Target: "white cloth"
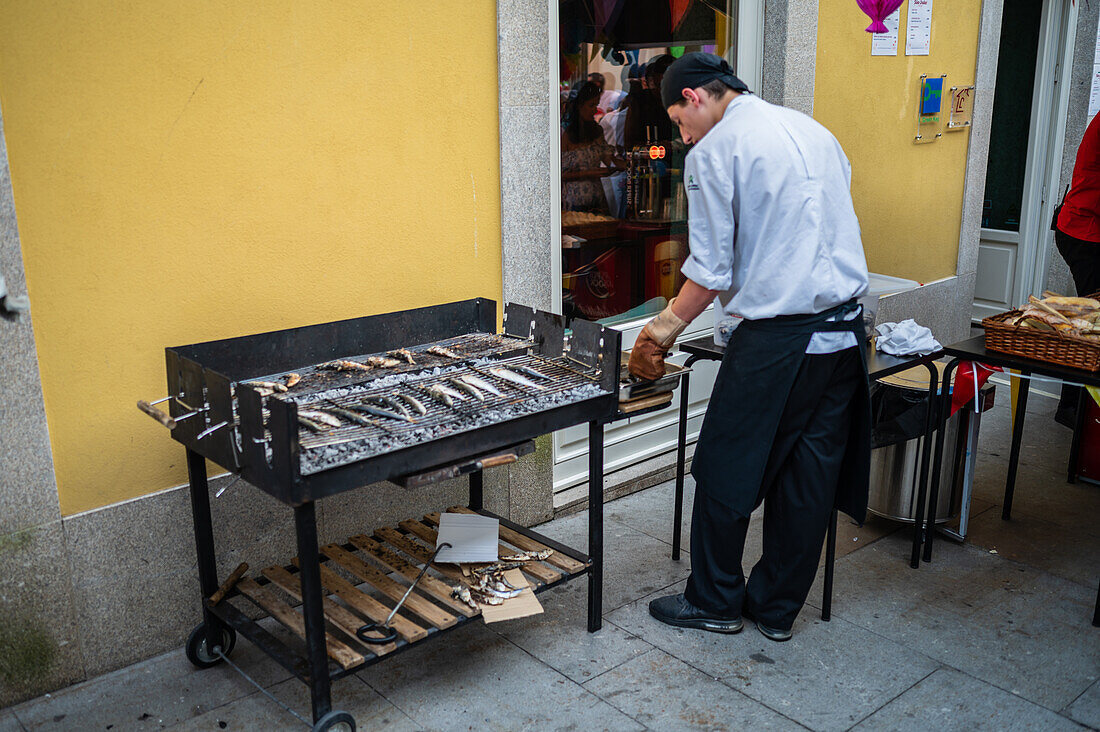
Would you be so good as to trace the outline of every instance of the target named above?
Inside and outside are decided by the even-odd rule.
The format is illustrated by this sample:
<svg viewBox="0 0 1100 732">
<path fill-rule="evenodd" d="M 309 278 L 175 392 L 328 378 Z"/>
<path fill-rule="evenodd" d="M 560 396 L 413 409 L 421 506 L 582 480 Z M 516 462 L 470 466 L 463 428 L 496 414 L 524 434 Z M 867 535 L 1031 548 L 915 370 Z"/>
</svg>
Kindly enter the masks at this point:
<svg viewBox="0 0 1100 732">
<path fill-rule="evenodd" d="M 624 144 L 624 135 L 626 116 L 627 110 L 621 108 L 604 115 L 599 122 L 603 131 L 604 137 L 608 144 L 616 147 L 622 147 Z"/>
<path fill-rule="evenodd" d="M 786 315 L 819 313 L 864 294 L 868 285 L 868 273 L 850 191 L 850 165 L 840 145 L 827 129 L 803 113 L 767 103 L 752 94 L 741 94 L 730 103 L 720 121 L 688 153 L 685 166 L 685 183 L 689 205 L 689 256 L 682 268 L 683 275 L 705 288 L 722 291 L 716 300 L 717 317 L 737 315 L 754 320 Z M 854 333 L 814 333 L 806 353 L 829 353 L 858 345 Z"/>
<path fill-rule="evenodd" d="M 8 292 L 4 278 L 0 274 L 0 309 L 8 313 L 13 314 L 29 311 L 29 299 L 26 295 L 20 296 L 15 296 Z"/>
<path fill-rule="evenodd" d="M 927 327 L 919 325 L 912 319 L 907 319 L 897 323 L 890 322 L 877 325 L 876 330 L 878 336 L 876 340 L 876 349 L 885 353 L 896 356 L 911 355 L 926 355 L 942 349 L 941 345 L 933 336 L 932 332 Z"/>
</svg>

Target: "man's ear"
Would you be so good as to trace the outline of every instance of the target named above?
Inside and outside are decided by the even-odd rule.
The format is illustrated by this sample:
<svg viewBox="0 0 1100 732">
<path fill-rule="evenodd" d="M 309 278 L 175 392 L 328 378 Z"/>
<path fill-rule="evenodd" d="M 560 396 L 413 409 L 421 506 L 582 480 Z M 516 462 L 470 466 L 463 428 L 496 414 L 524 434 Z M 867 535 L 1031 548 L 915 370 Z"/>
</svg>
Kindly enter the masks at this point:
<svg viewBox="0 0 1100 732">
<path fill-rule="evenodd" d="M 691 104 L 696 105 L 700 104 L 700 96 L 694 89 L 688 88 L 684 88 L 681 93 L 683 98 Z"/>
</svg>

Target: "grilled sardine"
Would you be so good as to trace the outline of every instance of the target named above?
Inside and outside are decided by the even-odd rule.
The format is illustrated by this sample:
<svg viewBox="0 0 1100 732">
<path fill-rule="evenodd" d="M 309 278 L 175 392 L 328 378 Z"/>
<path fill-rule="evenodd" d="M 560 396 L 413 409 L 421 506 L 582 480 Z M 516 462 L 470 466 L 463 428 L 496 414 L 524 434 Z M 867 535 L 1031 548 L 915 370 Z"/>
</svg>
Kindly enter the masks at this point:
<svg viewBox="0 0 1100 732">
<path fill-rule="evenodd" d="M 538 390 L 545 390 L 545 387 L 532 381 L 526 377 L 518 373 L 502 367 L 490 368 L 490 373 L 503 380 L 519 385 Z"/>
<path fill-rule="evenodd" d="M 473 374 L 462 374 L 456 378 L 482 391 L 488 392 L 496 396 L 503 396 L 503 393 L 493 385 Z"/>
<path fill-rule="evenodd" d="M 278 392 L 282 393 L 287 391 L 287 387 L 281 383 L 268 381 L 245 381 L 244 384 L 251 387 L 263 390 L 264 389 L 274 392 Z"/>
<path fill-rule="evenodd" d="M 346 360 L 336 360 L 319 365 L 317 368 L 320 369 L 338 371 L 354 371 L 358 370 L 365 371 L 370 371 L 372 367 L 365 364 L 354 361 Z"/>
<path fill-rule="evenodd" d="M 330 407 L 323 407 L 320 411 L 333 415 L 353 423 L 365 426 L 372 426 L 376 424 L 374 421 L 370 420 L 355 412 L 341 407 L 334 406 Z"/>
<path fill-rule="evenodd" d="M 553 380 L 552 377 L 546 375 L 534 369 L 524 365 L 518 364 L 510 364 L 509 368 L 535 378 L 549 381 Z"/>
<path fill-rule="evenodd" d="M 301 376 L 297 373 L 291 373 L 286 376 L 286 386 L 288 389 L 298 384 L 301 380 Z"/>
<path fill-rule="evenodd" d="M 460 359 L 464 357 L 449 349 L 439 346 L 432 346 L 426 350 L 427 353 L 453 359 Z"/>
<path fill-rule="evenodd" d="M 314 422 L 335 427 L 340 427 L 342 423 L 338 417 L 321 409 L 311 409 L 309 410 L 299 410 L 298 415 Z"/>
<path fill-rule="evenodd" d="M 469 394 L 479 401 L 484 401 L 485 398 L 481 391 L 472 385 L 458 378 L 449 378 L 448 382 L 456 387 L 456 388 Z"/>
<path fill-rule="evenodd" d="M 328 431 L 328 427 L 325 425 L 307 418 L 299 414 L 298 419 L 299 424 L 316 433 L 320 433 Z"/>
<path fill-rule="evenodd" d="M 409 422 L 415 421 L 407 416 L 388 410 L 365 401 L 357 405 L 351 405 L 350 409 L 380 417 Z"/>
<path fill-rule="evenodd" d="M 424 404 L 413 396 L 399 392 L 395 392 L 394 396 L 402 400 L 406 403 L 416 412 L 422 416 L 427 414 L 427 410 Z"/>
<path fill-rule="evenodd" d="M 403 348 L 391 351 L 387 353 L 388 356 L 406 361 L 409 365 L 415 365 L 415 361 L 412 353 L 407 349 Z"/>
<path fill-rule="evenodd" d="M 396 359 L 379 356 L 371 356 L 366 359 L 366 363 L 372 367 L 389 368 L 400 365 L 400 361 Z"/>
</svg>

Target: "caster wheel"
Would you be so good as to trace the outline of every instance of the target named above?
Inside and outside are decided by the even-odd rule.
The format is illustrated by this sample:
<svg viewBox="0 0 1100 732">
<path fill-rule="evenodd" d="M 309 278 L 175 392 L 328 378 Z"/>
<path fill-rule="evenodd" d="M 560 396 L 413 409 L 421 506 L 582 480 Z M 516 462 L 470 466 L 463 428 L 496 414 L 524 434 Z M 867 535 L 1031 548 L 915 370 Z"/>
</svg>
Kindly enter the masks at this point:
<svg viewBox="0 0 1100 732">
<path fill-rule="evenodd" d="M 191 633 L 188 639 L 185 650 L 188 660 L 198 668 L 208 668 L 221 663 L 222 659 L 217 655 L 207 648 L 205 625 L 200 623 Z M 226 627 L 221 627 L 222 652 L 227 655 L 232 651 L 236 640 L 236 634 L 234 630 Z"/>
<path fill-rule="evenodd" d="M 327 713 L 313 726 L 312 732 L 356 732 L 356 725 L 353 716 L 347 712 L 334 710 Z"/>
</svg>

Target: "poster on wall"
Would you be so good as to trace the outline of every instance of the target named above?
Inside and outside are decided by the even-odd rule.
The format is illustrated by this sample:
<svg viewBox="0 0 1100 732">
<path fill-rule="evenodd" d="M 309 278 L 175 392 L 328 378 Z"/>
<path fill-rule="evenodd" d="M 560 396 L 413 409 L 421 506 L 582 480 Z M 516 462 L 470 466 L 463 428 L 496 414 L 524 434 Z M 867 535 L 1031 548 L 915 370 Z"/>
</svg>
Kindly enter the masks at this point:
<svg viewBox="0 0 1100 732">
<path fill-rule="evenodd" d="M 1096 43 L 1094 54 L 1094 63 L 1092 74 L 1088 114 L 1090 118 L 1100 111 L 1100 24 L 1098 24 Z"/>
<path fill-rule="evenodd" d="M 930 42 L 932 19 L 932 0 L 911 0 L 908 5 L 907 24 L 906 56 L 920 55 L 930 55 Z"/>
<path fill-rule="evenodd" d="M 897 56 L 900 21 L 900 8 L 882 20 L 887 29 L 885 33 L 871 34 L 871 56 Z"/>
</svg>

